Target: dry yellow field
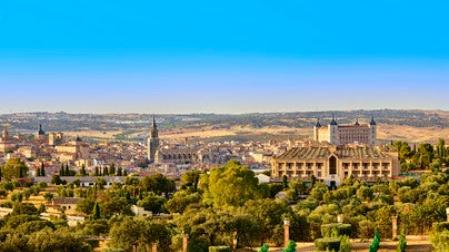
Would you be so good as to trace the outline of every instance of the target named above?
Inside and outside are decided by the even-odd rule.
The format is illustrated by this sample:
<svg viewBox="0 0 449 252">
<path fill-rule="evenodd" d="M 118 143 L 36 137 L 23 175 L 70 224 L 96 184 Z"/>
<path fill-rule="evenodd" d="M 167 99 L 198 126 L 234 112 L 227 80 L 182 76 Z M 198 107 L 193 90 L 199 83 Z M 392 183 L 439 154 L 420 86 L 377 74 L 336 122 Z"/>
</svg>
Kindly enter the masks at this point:
<svg viewBox="0 0 449 252">
<path fill-rule="evenodd" d="M 240 134 L 246 134 L 257 135 L 262 134 L 285 135 L 295 135 L 312 137 L 313 133 L 312 128 L 297 128 L 279 127 L 274 127 L 255 128 L 247 127 L 235 127 L 228 129 L 218 129 L 206 128 L 199 130 L 183 130 L 181 129 L 175 132 L 161 132 L 161 138 L 169 140 L 192 138 L 198 138 L 219 137 L 232 136 Z M 438 128 L 434 127 L 430 128 L 422 128 L 399 125 L 386 125 L 382 124 L 378 126 L 378 138 L 386 140 L 403 140 L 416 143 L 423 142 L 435 142 L 440 138 L 444 138 L 449 143 L 449 128 Z"/>
<path fill-rule="evenodd" d="M 276 135 L 301 136 L 311 137 L 313 133 L 312 128 L 291 128 L 283 126 L 277 126 L 258 128 L 247 126 L 237 126 L 230 128 L 221 128 L 209 126 L 197 129 L 186 128 L 167 131 L 161 130 L 160 135 L 161 139 L 172 141 L 183 141 L 187 138 L 191 139 L 196 138 L 201 139 L 215 137 L 221 137 L 241 135 L 254 135 L 254 136 L 266 134 Z M 403 140 L 416 143 L 423 142 L 435 142 L 440 138 L 444 138 L 449 143 L 449 128 L 444 128 L 430 127 L 422 128 L 400 125 L 380 124 L 378 127 L 378 138 L 385 140 Z M 123 131 L 99 131 L 88 130 L 84 131 L 72 131 L 64 132 L 65 135 L 72 137 L 78 136 L 83 137 L 91 137 L 105 140 L 110 139 L 119 134 L 123 133 Z M 130 137 L 135 137 L 146 133 L 147 129 L 131 134 Z"/>
<path fill-rule="evenodd" d="M 74 137 L 78 136 L 83 137 L 103 138 L 112 138 L 116 135 L 122 133 L 122 131 L 121 130 L 113 131 L 101 131 L 89 130 L 85 130 L 83 131 L 67 131 L 63 132 L 65 136 Z"/>
<path fill-rule="evenodd" d="M 242 134 L 259 135 L 263 134 L 284 135 L 312 135 L 312 129 L 297 128 L 293 128 L 277 126 L 260 128 L 256 128 L 245 126 L 238 126 L 227 129 L 223 129 L 225 128 L 218 129 L 210 127 L 203 128 L 199 130 L 180 129 L 176 131 L 166 132 L 161 132 L 160 137 L 163 139 L 174 139 L 197 138 L 219 137 L 232 136 Z"/>
</svg>

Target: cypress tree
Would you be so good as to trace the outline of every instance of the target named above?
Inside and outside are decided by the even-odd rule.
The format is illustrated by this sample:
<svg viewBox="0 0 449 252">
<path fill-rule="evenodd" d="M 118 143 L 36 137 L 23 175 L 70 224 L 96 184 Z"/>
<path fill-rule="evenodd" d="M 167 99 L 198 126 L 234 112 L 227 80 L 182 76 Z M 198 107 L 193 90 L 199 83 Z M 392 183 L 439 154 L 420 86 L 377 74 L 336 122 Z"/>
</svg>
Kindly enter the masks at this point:
<svg viewBox="0 0 449 252">
<path fill-rule="evenodd" d="M 69 166 L 70 165 L 66 164 L 64 174 L 66 176 L 70 176 L 70 171 Z"/>
<path fill-rule="evenodd" d="M 112 163 L 109 170 L 109 174 L 111 175 L 115 175 L 116 172 L 115 165 L 116 164 Z"/>
<path fill-rule="evenodd" d="M 81 167 L 80 174 L 82 176 L 86 176 L 86 171 L 85 166 L 83 163 Z"/>
<path fill-rule="evenodd" d="M 92 219 L 96 220 L 99 219 L 100 219 L 101 215 L 100 207 L 98 203 L 99 202 L 95 202 L 95 203 L 92 213 Z"/>
<path fill-rule="evenodd" d="M 122 173 L 122 169 L 120 166 L 117 171 L 117 176 L 122 176 L 123 174 Z"/>
<path fill-rule="evenodd" d="M 40 176 L 45 177 L 46 176 L 44 163 L 41 163 L 40 174 Z"/>
<path fill-rule="evenodd" d="M 99 169 L 97 165 L 95 168 L 95 174 L 93 175 L 97 176 L 101 175 L 99 173 Z"/>
<path fill-rule="evenodd" d="M 107 166 L 103 168 L 103 176 L 109 176 L 109 170 Z"/>
<path fill-rule="evenodd" d="M 64 166 L 62 163 L 59 171 L 59 175 L 60 177 L 64 176 Z"/>
</svg>

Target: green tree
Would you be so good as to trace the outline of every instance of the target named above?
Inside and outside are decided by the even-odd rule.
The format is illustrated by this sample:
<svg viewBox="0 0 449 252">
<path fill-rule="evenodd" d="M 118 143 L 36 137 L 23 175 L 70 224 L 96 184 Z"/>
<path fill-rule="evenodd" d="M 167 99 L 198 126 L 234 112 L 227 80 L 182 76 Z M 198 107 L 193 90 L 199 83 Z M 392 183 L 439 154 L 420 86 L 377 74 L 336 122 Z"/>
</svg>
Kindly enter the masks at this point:
<svg viewBox="0 0 449 252">
<path fill-rule="evenodd" d="M 143 207 L 145 210 L 150 211 L 155 214 L 158 214 L 163 212 L 164 211 L 164 207 L 163 207 L 166 201 L 166 198 L 161 196 L 159 196 L 153 193 L 150 193 L 150 194 L 146 196 L 140 201 L 139 202 L 139 206 Z"/>
<path fill-rule="evenodd" d="M 113 163 L 110 165 L 109 174 L 113 176 L 116 175 L 116 171 L 115 164 Z"/>
<path fill-rule="evenodd" d="M 52 178 L 51 183 L 57 185 L 63 184 L 63 179 L 62 181 L 59 175 L 53 175 Z"/>
<path fill-rule="evenodd" d="M 108 242 L 108 246 L 113 249 L 128 251 L 132 248 L 133 245 L 137 245 L 140 247 L 144 247 L 154 242 L 158 243 L 162 251 L 168 251 L 171 239 L 170 232 L 166 225 L 144 220 L 144 219 L 128 217 L 123 218 L 114 222 L 113 223 L 109 233 L 110 241 Z"/>
<path fill-rule="evenodd" d="M 117 176 L 123 176 L 122 167 L 118 167 L 117 172 Z"/>
<path fill-rule="evenodd" d="M 41 165 L 41 169 L 40 174 L 43 178 L 44 177 L 46 176 L 45 166 L 43 162 Z"/>
<path fill-rule="evenodd" d="M 82 164 L 80 171 L 80 175 L 82 176 L 86 176 L 87 174 L 85 164 Z"/>
<path fill-rule="evenodd" d="M 71 174 L 69 166 L 67 163 L 65 166 L 64 172 L 64 176 L 70 176 L 70 172 Z"/>
<path fill-rule="evenodd" d="M 103 176 L 109 176 L 109 170 L 108 166 L 105 166 L 103 169 Z"/>
<path fill-rule="evenodd" d="M 12 179 L 25 177 L 28 171 L 28 168 L 24 162 L 23 162 L 18 158 L 10 158 L 3 166 L 1 170 L 2 175 L 5 180 L 7 181 L 11 181 Z"/>
<path fill-rule="evenodd" d="M 51 201 L 54 197 L 54 195 L 52 193 L 48 192 L 47 191 L 44 195 L 44 199 L 48 202 L 52 202 Z"/>
<path fill-rule="evenodd" d="M 30 251 L 40 252 L 55 251 L 71 251 L 88 252 L 92 251 L 91 246 L 87 243 L 83 237 L 76 236 L 74 233 L 67 229 L 59 229 L 55 231 L 49 228 L 46 228 L 38 232 L 31 234 L 27 243 Z"/>
<path fill-rule="evenodd" d="M 197 170 L 193 170 L 185 173 L 181 176 L 181 188 L 185 189 L 189 189 L 194 192 L 198 190 L 198 185 L 200 178 L 201 172 Z"/>
<path fill-rule="evenodd" d="M 445 162 L 447 157 L 447 152 L 445 144 L 445 140 L 440 138 L 436 146 L 437 155 L 439 159 L 443 162 Z"/>
<path fill-rule="evenodd" d="M 188 206 L 193 204 L 197 204 L 201 202 L 201 198 L 199 193 L 189 193 L 188 191 L 184 190 L 180 190 L 173 195 L 173 197 L 168 200 L 165 206 L 167 210 L 171 213 L 183 213 Z"/>
<path fill-rule="evenodd" d="M 100 207 L 98 203 L 99 202 L 95 202 L 92 212 L 92 216 L 91 214 L 93 220 L 97 220 L 101 218 L 101 212 Z"/>
<path fill-rule="evenodd" d="M 148 176 L 144 177 L 141 182 L 141 186 L 145 191 L 152 192 L 158 195 L 164 194 L 167 195 L 170 193 L 174 192 L 176 190 L 176 186 L 174 181 L 167 178 L 161 174 L 155 174 L 157 175 Z"/>
<path fill-rule="evenodd" d="M 208 181 L 208 195 L 216 208 L 219 208 L 227 206 L 243 206 L 248 200 L 261 198 L 261 193 L 259 189 L 258 180 L 253 172 L 247 167 L 235 161 L 230 161 L 223 167 L 211 170 Z"/>
<path fill-rule="evenodd" d="M 60 170 L 59 171 L 59 175 L 60 177 L 65 176 L 64 168 L 64 164 L 61 164 Z"/>
</svg>

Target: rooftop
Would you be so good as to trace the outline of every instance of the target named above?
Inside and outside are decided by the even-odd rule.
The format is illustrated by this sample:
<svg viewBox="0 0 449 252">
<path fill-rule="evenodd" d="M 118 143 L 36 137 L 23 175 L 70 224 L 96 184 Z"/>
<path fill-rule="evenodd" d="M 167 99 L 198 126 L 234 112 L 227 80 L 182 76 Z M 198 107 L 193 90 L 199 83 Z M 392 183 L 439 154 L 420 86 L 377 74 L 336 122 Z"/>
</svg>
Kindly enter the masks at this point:
<svg viewBox="0 0 449 252">
<path fill-rule="evenodd" d="M 339 158 L 384 158 L 389 157 L 388 153 L 381 151 L 379 148 L 366 146 L 343 146 L 339 147 L 329 146 L 310 146 L 308 147 L 299 147 L 293 148 L 284 153 L 280 155 L 275 159 L 279 160 L 304 159 L 327 158 L 332 154 L 336 155 Z"/>
</svg>

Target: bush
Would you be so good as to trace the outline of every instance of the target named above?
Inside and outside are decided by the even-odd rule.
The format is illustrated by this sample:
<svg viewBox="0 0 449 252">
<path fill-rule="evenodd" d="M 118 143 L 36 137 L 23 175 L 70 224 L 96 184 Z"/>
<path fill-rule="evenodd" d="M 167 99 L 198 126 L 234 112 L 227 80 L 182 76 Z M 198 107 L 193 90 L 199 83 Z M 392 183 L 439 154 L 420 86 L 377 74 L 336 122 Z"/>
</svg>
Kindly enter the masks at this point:
<svg viewBox="0 0 449 252">
<path fill-rule="evenodd" d="M 348 236 L 343 236 L 341 239 L 340 243 L 340 247 L 339 252 L 349 252 L 351 251 L 351 247 L 350 240 Z"/>
<path fill-rule="evenodd" d="M 0 197 L 5 197 L 9 194 L 8 193 L 5 189 L 0 189 Z"/>
<path fill-rule="evenodd" d="M 376 230 L 373 241 L 372 242 L 369 247 L 369 252 L 377 252 L 380 246 L 380 238 L 381 240 L 380 233 L 377 231 Z"/>
<path fill-rule="evenodd" d="M 268 244 L 264 244 L 260 249 L 259 252 L 269 252 L 269 245 Z"/>
<path fill-rule="evenodd" d="M 434 226 L 434 230 L 437 232 L 441 232 L 445 230 L 449 230 L 449 222 L 441 222 L 439 223 L 435 223 Z"/>
<path fill-rule="evenodd" d="M 352 232 L 352 227 L 350 224 L 346 224 L 332 223 L 334 224 L 329 224 L 321 225 L 321 233 L 322 237 L 338 237 L 343 235 L 348 236 L 350 236 Z"/>
<path fill-rule="evenodd" d="M 404 234 L 401 234 L 399 238 L 399 244 L 398 242 L 397 252 L 405 252 L 406 250 L 407 245 L 406 238 Z"/>
<path fill-rule="evenodd" d="M 442 252 L 449 251 L 449 230 L 443 230 L 442 232 L 438 232 L 434 231 L 431 233 L 431 242 L 436 252 Z"/>
<path fill-rule="evenodd" d="M 209 247 L 209 252 L 232 252 L 231 248 L 228 246 L 213 246 Z"/>
<path fill-rule="evenodd" d="M 340 247 L 340 239 L 338 238 L 323 238 L 315 240 L 315 245 L 318 250 L 323 251 L 328 251 L 326 250 L 333 251 L 339 251 Z"/>
<path fill-rule="evenodd" d="M 289 243 L 287 247 L 287 248 L 284 249 L 283 252 L 296 252 L 296 243 L 293 241 L 289 241 Z"/>
</svg>

